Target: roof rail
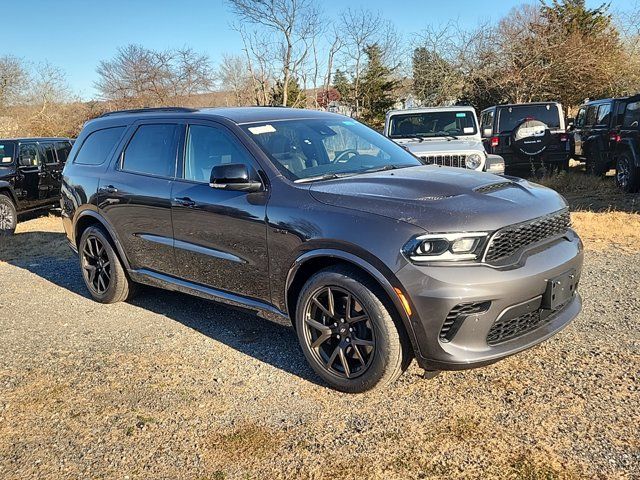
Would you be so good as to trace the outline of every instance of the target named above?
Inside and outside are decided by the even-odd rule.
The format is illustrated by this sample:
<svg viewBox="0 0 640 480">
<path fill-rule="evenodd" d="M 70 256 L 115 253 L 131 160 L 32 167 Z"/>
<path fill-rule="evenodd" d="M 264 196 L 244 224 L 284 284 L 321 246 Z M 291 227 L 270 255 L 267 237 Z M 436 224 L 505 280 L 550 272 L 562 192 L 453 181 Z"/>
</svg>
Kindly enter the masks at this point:
<svg viewBox="0 0 640 480">
<path fill-rule="evenodd" d="M 119 110 L 115 111 L 107 112 L 101 115 L 100 118 L 118 114 L 141 113 L 152 113 L 156 112 L 160 113 L 165 112 L 194 112 L 198 110 L 196 109 L 184 107 L 156 107 L 154 108 L 143 108 L 135 109 Z"/>
</svg>

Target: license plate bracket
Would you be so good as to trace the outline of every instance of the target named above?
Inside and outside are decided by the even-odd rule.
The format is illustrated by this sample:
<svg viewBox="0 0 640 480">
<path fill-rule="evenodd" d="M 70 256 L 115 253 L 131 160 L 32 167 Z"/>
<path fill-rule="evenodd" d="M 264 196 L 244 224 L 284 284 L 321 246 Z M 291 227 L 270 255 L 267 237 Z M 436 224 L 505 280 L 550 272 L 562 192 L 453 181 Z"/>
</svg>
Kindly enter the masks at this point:
<svg viewBox="0 0 640 480">
<path fill-rule="evenodd" d="M 552 279 L 548 280 L 545 292 L 542 299 L 542 308 L 547 309 L 554 310 L 569 302 L 574 295 L 576 291 L 578 280 L 575 270 L 571 270 Z"/>
</svg>

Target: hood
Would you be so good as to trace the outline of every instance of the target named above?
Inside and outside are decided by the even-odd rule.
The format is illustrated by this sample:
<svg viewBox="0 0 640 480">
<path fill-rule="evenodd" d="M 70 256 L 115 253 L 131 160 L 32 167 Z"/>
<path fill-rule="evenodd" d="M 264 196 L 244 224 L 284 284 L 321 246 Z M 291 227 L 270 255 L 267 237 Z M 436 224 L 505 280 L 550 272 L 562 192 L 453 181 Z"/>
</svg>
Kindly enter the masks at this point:
<svg viewBox="0 0 640 480">
<path fill-rule="evenodd" d="M 453 139 L 449 140 L 441 138 L 435 139 L 425 139 L 421 141 L 409 139 L 394 139 L 397 143 L 406 147 L 413 153 L 417 155 L 424 154 L 444 153 L 453 152 L 461 152 L 473 150 L 484 152 L 484 147 L 481 141 L 475 138 L 460 139 L 456 140 Z"/>
<path fill-rule="evenodd" d="M 525 221 L 557 211 L 565 207 L 566 203 L 561 196 L 552 190 L 514 177 L 503 177 L 481 172 L 471 172 L 464 169 L 433 166 L 419 166 L 373 173 L 314 183 L 310 188 L 311 195 L 317 200 L 326 204 L 362 211 L 408 222 L 433 233 L 475 231 L 492 231 L 508 225 Z"/>
</svg>

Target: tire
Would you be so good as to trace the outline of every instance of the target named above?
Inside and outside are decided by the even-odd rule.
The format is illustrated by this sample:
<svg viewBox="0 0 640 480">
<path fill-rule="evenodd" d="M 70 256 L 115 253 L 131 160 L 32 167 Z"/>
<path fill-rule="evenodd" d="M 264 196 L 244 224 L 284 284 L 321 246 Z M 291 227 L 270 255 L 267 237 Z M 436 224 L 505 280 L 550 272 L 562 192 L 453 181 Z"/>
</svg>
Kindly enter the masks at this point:
<svg viewBox="0 0 640 480">
<path fill-rule="evenodd" d="M 408 366 L 411 360 L 411 349 L 404 328 L 394 320 L 393 309 L 380 287 L 355 269 L 340 265 L 322 270 L 313 275 L 303 287 L 297 301 L 295 324 L 297 335 L 305 357 L 315 372 L 331 387 L 347 393 L 358 393 L 385 386 L 398 378 Z M 333 296 L 333 308 L 329 302 L 329 295 Z M 351 307 L 348 314 L 345 307 L 350 303 Z"/>
<path fill-rule="evenodd" d="M 0 193 L 0 236 L 10 236 L 14 234 L 17 224 L 17 209 L 11 198 L 4 194 Z"/>
<path fill-rule="evenodd" d="M 599 176 L 603 176 L 607 173 L 609 169 L 609 165 L 602 151 L 598 147 L 593 153 L 587 156 L 586 161 L 586 170 L 589 175 Z"/>
<path fill-rule="evenodd" d="M 627 153 L 623 153 L 618 158 L 616 164 L 616 183 L 619 188 L 626 193 L 633 193 L 640 190 L 640 169 L 635 166 L 633 160 Z"/>
<path fill-rule="evenodd" d="M 110 238 L 103 228 L 96 226 L 91 226 L 84 231 L 81 237 L 78 249 L 83 278 L 91 296 L 95 301 L 106 304 L 110 304 L 124 301 L 132 297 L 135 292 L 135 285 L 128 278 L 117 254 L 114 249 Z"/>
</svg>

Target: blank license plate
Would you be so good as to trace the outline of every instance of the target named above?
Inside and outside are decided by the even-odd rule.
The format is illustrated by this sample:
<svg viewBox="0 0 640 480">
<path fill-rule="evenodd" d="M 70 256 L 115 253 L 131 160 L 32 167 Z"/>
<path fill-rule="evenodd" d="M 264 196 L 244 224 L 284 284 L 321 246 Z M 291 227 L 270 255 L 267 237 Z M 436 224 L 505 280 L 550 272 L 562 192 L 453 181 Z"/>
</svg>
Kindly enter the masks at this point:
<svg viewBox="0 0 640 480">
<path fill-rule="evenodd" d="M 574 269 L 548 281 L 546 290 L 543 296 L 542 308 L 554 310 L 570 301 L 576 291 L 577 283 L 577 277 Z"/>
</svg>

